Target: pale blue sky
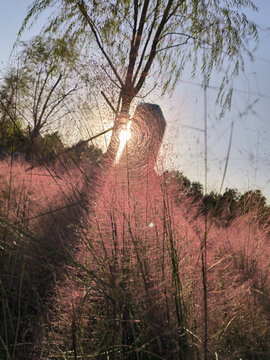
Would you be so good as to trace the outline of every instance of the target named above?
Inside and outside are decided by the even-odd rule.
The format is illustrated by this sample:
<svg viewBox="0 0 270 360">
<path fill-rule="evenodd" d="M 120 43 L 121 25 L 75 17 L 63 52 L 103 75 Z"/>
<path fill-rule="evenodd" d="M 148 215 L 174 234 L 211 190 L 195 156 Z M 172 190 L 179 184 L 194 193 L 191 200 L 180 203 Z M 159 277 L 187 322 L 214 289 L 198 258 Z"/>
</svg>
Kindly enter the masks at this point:
<svg viewBox="0 0 270 360">
<path fill-rule="evenodd" d="M 223 174 L 230 135 L 230 125 L 233 120 L 234 125 L 232 146 L 225 183 L 223 189 L 227 186 L 237 188 L 243 192 L 250 189 L 260 188 L 270 201 L 270 23 L 269 19 L 270 9 L 270 0 L 261 0 L 259 13 L 250 15 L 259 26 L 260 44 L 256 49 L 251 47 L 255 58 L 253 64 L 246 58 L 246 72 L 234 81 L 234 94 L 231 112 L 226 113 L 225 117 L 221 120 L 217 119 L 218 110 L 215 105 L 215 101 L 217 90 L 210 88 L 207 92 L 208 122 L 208 148 L 209 188 L 219 190 Z M 172 159 L 172 167 L 176 163 L 175 158 L 178 154 L 178 165 L 190 178 L 203 182 L 204 163 L 203 142 L 203 133 L 184 126 L 178 126 L 179 122 L 185 125 L 202 128 L 204 123 L 203 114 L 203 92 L 197 84 L 199 80 L 191 80 L 188 74 L 184 74 L 182 83 L 177 87 L 174 97 L 162 107 L 167 106 L 172 113 L 176 131 L 170 134 L 179 133 L 174 142 L 174 155 Z M 218 73 L 213 75 L 210 85 L 216 86 L 221 79 Z"/>
<path fill-rule="evenodd" d="M 21 24 L 26 13 L 28 6 L 33 2 L 30 0 L 0 0 L 0 51 L 0 61 L 5 64 L 6 64 L 15 41 Z M 35 35 L 35 29 L 29 33 Z"/>
<path fill-rule="evenodd" d="M 219 190 L 221 182 L 229 140 L 231 121 L 235 121 L 232 147 L 224 189 L 227 186 L 244 191 L 253 188 L 260 188 L 270 200 L 270 47 L 270 0 L 261 0 L 256 2 L 260 5 L 259 13 L 250 15 L 260 26 L 260 45 L 253 51 L 255 58 L 255 63 L 246 62 L 246 72 L 235 80 L 235 90 L 232 111 L 221 120 L 217 120 L 217 109 L 215 105 L 216 89 L 209 89 L 207 93 L 209 136 L 208 143 L 209 167 L 209 189 Z M 191 79 L 187 71 L 183 76 L 183 81 L 178 84 L 173 98 L 156 99 L 163 111 L 168 124 L 164 141 L 167 157 L 166 164 L 170 167 L 177 168 L 182 171 L 193 180 L 204 182 L 203 134 L 189 127 L 203 128 L 203 93 L 198 84 L 200 79 Z M 0 0 L 0 70 L 6 65 L 13 45 L 25 14 L 32 0 Z M 27 39 L 39 32 L 42 23 L 46 21 L 45 14 L 33 28 L 24 34 L 23 39 Z M 219 74 L 214 74 L 210 85 L 215 86 L 219 80 Z"/>
</svg>

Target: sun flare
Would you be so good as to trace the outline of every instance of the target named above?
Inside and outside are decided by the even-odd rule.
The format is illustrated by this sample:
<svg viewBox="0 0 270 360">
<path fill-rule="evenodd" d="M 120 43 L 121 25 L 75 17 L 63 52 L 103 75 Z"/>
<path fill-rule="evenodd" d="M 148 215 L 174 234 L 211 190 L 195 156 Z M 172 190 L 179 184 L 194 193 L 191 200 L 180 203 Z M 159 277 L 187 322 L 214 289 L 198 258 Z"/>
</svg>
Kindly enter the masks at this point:
<svg viewBox="0 0 270 360">
<path fill-rule="evenodd" d="M 115 164 L 118 164 L 125 146 L 128 141 L 129 141 L 131 137 L 131 133 L 130 128 L 131 130 L 132 121 L 128 121 L 127 125 L 123 125 L 125 126 L 120 130 L 118 138 L 119 138 L 119 147 L 116 156 L 115 160 Z"/>
</svg>

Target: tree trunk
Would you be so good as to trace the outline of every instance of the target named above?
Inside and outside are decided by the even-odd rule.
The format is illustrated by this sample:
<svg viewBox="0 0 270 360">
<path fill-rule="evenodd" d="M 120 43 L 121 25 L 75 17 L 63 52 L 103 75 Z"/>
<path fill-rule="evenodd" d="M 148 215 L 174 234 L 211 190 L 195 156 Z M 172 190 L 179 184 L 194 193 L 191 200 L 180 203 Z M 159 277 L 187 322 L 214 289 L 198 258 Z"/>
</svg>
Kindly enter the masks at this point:
<svg viewBox="0 0 270 360">
<path fill-rule="evenodd" d="M 133 97 L 128 94 L 122 97 L 122 102 L 121 107 L 120 116 L 126 114 L 128 118 L 129 114 L 130 106 L 133 99 Z"/>
<path fill-rule="evenodd" d="M 35 128 L 30 132 L 29 137 L 29 142 L 27 146 L 25 160 L 31 162 L 33 161 L 33 156 L 36 151 L 37 151 L 35 143 L 36 139 L 39 135 L 39 129 L 37 128 Z"/>
<path fill-rule="evenodd" d="M 131 103 L 135 97 L 137 93 L 135 91 L 134 86 L 130 83 L 129 82 L 125 84 L 121 91 L 121 96 L 120 94 L 121 100 L 121 109 L 120 113 L 129 115 L 129 111 L 130 109 Z"/>
<path fill-rule="evenodd" d="M 116 144 L 118 144 L 117 135 L 119 128 L 120 128 L 129 121 L 129 115 L 130 107 L 131 103 L 135 96 L 134 94 L 134 90 L 122 90 L 120 97 L 121 97 L 121 104 L 120 111 L 115 120 L 114 127 L 108 148 L 106 154 L 106 161 L 110 164 L 113 162 L 115 154 L 117 150 L 116 148 Z"/>
</svg>

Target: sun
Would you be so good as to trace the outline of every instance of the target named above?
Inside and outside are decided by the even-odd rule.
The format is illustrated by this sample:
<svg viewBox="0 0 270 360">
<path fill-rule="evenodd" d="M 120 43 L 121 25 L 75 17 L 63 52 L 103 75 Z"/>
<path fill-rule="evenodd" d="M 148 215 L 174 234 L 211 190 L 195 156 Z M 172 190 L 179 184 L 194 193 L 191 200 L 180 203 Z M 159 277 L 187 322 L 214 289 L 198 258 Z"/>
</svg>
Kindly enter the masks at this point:
<svg viewBox="0 0 270 360">
<path fill-rule="evenodd" d="M 124 125 L 122 129 L 120 131 L 118 136 L 119 140 L 119 146 L 114 163 L 117 164 L 118 164 L 125 146 L 128 141 L 130 140 L 131 136 L 131 130 L 132 120 L 128 121 L 127 125 Z"/>
</svg>

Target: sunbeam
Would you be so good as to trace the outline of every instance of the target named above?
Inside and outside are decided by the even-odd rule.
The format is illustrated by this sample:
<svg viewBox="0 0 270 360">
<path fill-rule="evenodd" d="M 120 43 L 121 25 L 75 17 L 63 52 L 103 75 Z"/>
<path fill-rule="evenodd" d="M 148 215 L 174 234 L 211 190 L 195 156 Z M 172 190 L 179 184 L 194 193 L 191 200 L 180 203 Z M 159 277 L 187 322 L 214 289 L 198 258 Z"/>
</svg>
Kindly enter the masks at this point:
<svg viewBox="0 0 270 360">
<path fill-rule="evenodd" d="M 128 121 L 127 125 L 123 125 L 125 126 L 120 130 L 119 137 L 119 142 L 120 142 L 119 146 L 115 159 L 114 163 L 117 164 L 118 164 L 125 146 L 128 141 L 129 141 L 131 137 L 131 133 L 130 128 L 131 130 L 132 121 Z"/>
</svg>

